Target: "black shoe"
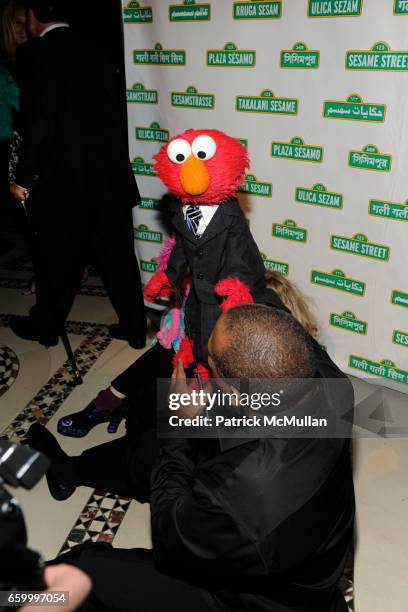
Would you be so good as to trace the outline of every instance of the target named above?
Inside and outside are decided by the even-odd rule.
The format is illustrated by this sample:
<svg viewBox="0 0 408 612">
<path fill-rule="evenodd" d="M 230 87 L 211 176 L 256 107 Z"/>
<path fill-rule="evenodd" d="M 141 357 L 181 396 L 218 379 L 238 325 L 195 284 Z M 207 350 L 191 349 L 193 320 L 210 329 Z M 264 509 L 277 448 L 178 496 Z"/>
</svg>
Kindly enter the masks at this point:
<svg viewBox="0 0 408 612">
<path fill-rule="evenodd" d="M 46 477 L 49 490 L 52 497 L 58 501 L 62 501 L 67 499 L 75 492 L 76 487 L 73 483 L 73 476 L 70 472 L 70 465 L 69 467 L 70 458 L 62 449 L 53 435 L 44 427 L 38 423 L 34 423 L 29 429 L 26 438 L 27 444 L 32 448 L 41 452 L 49 458 L 51 462 L 51 467 L 47 470 Z"/>
<path fill-rule="evenodd" d="M 54 346 L 58 344 L 59 338 L 57 334 L 48 334 L 39 332 L 33 324 L 29 317 L 15 316 L 11 316 L 9 322 L 9 326 L 15 334 L 19 337 L 27 340 L 36 341 L 48 348 L 49 347 Z"/>
<path fill-rule="evenodd" d="M 127 341 L 132 348 L 139 349 L 144 348 L 146 344 L 145 337 L 141 340 L 139 339 L 130 337 L 123 329 L 119 324 L 113 324 L 108 327 L 110 336 L 115 339 L 123 340 Z"/>
<path fill-rule="evenodd" d="M 91 401 L 89 405 L 81 411 L 64 417 L 59 420 L 57 426 L 58 432 L 62 435 L 72 437 L 83 437 L 87 435 L 92 428 L 104 422 L 108 422 L 108 433 L 116 433 L 121 421 L 125 416 L 127 409 L 126 403 L 122 404 L 118 409 L 107 411 L 97 409 L 95 401 Z"/>
</svg>

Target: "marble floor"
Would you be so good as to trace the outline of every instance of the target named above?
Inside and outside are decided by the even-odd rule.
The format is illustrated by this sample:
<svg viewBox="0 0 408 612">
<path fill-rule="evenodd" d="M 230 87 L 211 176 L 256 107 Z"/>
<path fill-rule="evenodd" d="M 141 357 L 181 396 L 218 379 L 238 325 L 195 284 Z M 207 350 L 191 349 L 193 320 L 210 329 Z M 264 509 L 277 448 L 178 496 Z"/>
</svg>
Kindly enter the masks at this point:
<svg viewBox="0 0 408 612">
<path fill-rule="evenodd" d="M 98 278 L 92 269 L 77 298 L 70 314 L 67 330 L 84 376 L 84 384 L 73 388 L 64 350 L 61 344 L 47 350 L 37 343 L 19 340 L 7 326 L 10 314 L 26 314 L 33 302 L 33 297 L 20 294 L 31 275 L 31 267 L 17 235 L 11 235 L 14 245 L 13 250 L 0 258 L 0 434 L 17 441 L 23 438 L 31 422 L 40 421 L 55 434 L 57 421 L 61 416 L 82 408 L 117 375 L 142 354 L 122 341 L 110 339 L 106 326 L 115 321 L 115 315 Z M 355 480 L 357 503 L 357 521 L 354 575 L 354 602 L 351 570 L 343 584 L 349 593 L 350 608 L 360 612 L 406 612 L 407 606 L 408 561 L 408 438 L 360 438 L 354 441 Z M 149 507 L 135 501 L 82 487 L 68 500 L 62 503 L 52 500 L 44 479 L 31 491 L 17 490 L 26 517 L 30 547 L 39 551 L 48 559 L 76 544 L 90 539 L 110 542 L 119 547 L 150 547 L 149 520 Z M 58 436 L 60 443 L 68 454 L 78 454 L 85 448 L 123 434 L 123 422 L 116 435 L 107 434 L 106 424 L 95 427 L 86 438 L 76 439 Z M 392 391 L 385 391 L 389 410 L 408 411 L 408 396 Z M 354 378 L 357 402 L 373 393 L 373 386 Z"/>
</svg>

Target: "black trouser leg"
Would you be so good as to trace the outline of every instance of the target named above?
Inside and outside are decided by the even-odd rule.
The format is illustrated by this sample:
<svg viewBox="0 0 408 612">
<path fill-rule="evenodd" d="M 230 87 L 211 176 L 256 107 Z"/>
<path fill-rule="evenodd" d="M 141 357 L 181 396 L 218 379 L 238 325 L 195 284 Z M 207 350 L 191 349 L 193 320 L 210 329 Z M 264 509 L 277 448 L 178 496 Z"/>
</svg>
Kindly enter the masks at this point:
<svg viewBox="0 0 408 612">
<path fill-rule="evenodd" d="M 75 547 L 52 563 L 68 563 L 81 569 L 90 576 L 93 586 L 92 594 L 79 610 L 83 612 L 95 612 L 99 611 L 120 612 L 205 612 L 215 611 L 210 596 L 194 586 L 180 580 L 162 574 L 154 567 L 152 551 L 144 549 L 115 549 L 106 544 L 86 544 Z"/>
<path fill-rule="evenodd" d="M 146 335 L 146 315 L 142 292 L 140 273 L 134 247 L 131 209 L 115 207 L 95 211 L 90 236 L 91 251 L 113 306 L 119 318 L 119 324 L 128 338 L 137 342 L 144 342 Z"/>
</svg>

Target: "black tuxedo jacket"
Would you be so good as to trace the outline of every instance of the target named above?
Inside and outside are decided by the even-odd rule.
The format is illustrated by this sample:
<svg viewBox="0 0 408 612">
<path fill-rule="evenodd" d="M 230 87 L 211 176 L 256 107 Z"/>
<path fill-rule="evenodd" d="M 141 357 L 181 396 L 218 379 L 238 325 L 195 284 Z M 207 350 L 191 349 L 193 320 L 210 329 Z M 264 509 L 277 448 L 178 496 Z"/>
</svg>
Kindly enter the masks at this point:
<svg viewBox="0 0 408 612">
<path fill-rule="evenodd" d="M 117 80 L 113 66 L 97 49 L 76 38 L 69 28 L 57 28 L 44 35 L 21 46 L 17 55 L 17 77 L 21 92 L 21 126 L 23 139 L 16 176 L 16 183 L 32 190 L 33 200 L 38 201 L 38 208 L 45 214 L 62 216 L 70 211 L 103 208 L 118 204 L 134 206 L 140 202 L 139 195 L 130 164 L 127 149 L 122 137 L 120 114 L 120 98 Z"/>
<path fill-rule="evenodd" d="M 265 282 L 264 278 L 265 268 L 257 246 L 250 231 L 249 226 L 236 198 L 232 198 L 220 204 L 202 237 L 198 241 L 187 226 L 183 215 L 181 202 L 174 200 L 169 204 L 169 211 L 174 213 L 172 220 L 176 238 L 176 242 L 168 262 L 166 273 L 174 286 L 180 287 L 188 267 L 193 273 L 193 283 L 196 295 L 200 303 L 213 305 L 220 303 L 214 291 L 214 287 L 219 280 L 230 277 L 237 277 L 248 285 L 256 302 L 265 293 Z"/>
</svg>

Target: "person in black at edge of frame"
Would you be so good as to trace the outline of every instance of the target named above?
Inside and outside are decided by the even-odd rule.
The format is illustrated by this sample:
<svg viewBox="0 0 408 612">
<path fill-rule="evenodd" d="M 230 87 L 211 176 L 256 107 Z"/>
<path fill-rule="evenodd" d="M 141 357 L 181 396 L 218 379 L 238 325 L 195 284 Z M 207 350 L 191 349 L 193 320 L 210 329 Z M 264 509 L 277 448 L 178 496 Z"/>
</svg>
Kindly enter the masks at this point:
<svg viewBox="0 0 408 612">
<path fill-rule="evenodd" d="M 36 271 L 36 302 L 28 318 L 12 317 L 9 325 L 18 336 L 52 346 L 58 342 L 58 332 L 70 311 L 89 254 L 97 266 L 119 320 L 110 330 L 113 337 L 124 339 L 135 349 L 145 346 L 146 317 L 141 287 L 140 273 L 134 249 L 131 208 L 141 202 L 130 164 L 121 129 L 118 86 L 114 68 L 100 51 L 75 36 L 66 20 L 66 3 L 62 0 L 27 0 L 28 24 L 33 39 L 19 48 L 16 57 L 16 74 L 21 93 L 21 121 L 22 143 L 19 150 L 15 181 L 11 187 L 11 194 L 19 201 L 27 199 L 37 233 L 38 267 Z"/>
</svg>

